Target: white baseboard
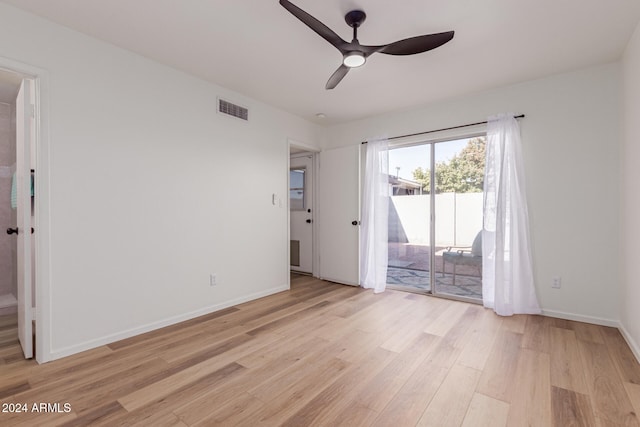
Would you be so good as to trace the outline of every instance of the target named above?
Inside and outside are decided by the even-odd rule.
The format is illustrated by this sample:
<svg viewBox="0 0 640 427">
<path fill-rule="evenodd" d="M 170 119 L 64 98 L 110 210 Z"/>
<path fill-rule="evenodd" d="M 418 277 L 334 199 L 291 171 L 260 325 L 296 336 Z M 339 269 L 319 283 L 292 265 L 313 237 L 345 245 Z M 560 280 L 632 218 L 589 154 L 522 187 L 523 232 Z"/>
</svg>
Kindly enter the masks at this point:
<svg viewBox="0 0 640 427">
<path fill-rule="evenodd" d="M 639 364 L 640 362 L 640 347 L 624 327 L 618 320 L 614 320 L 574 314 L 549 310 L 543 310 L 543 315 L 562 319 L 582 322 L 617 328 L 618 329 L 629 346 Z"/>
<path fill-rule="evenodd" d="M 157 329 L 185 321 L 217 311 L 243 303 L 284 291 L 290 289 L 288 284 L 249 295 L 241 297 L 235 299 L 182 314 L 117 333 L 112 334 L 78 344 L 58 349 L 52 349 L 46 362 L 62 358 L 101 346 L 148 332 Z"/>
<path fill-rule="evenodd" d="M 17 306 L 17 300 L 15 296 L 13 294 L 9 293 L 10 294 L 6 294 L 0 295 L 0 309 L 2 308 L 6 308 L 13 307 Z"/>
<path fill-rule="evenodd" d="M 640 346 L 635 341 L 629 333 L 621 323 L 618 328 L 634 355 L 639 364 L 640 362 Z"/>
<path fill-rule="evenodd" d="M 289 289 L 289 284 L 274 288 L 203 308 L 131 329 L 56 350 L 52 350 L 47 361 L 50 361 L 65 357 L 137 335 L 185 321 L 243 303 L 284 291 Z M 542 310 L 543 315 L 551 317 L 618 328 L 640 364 L 640 347 L 622 325 L 619 321 L 550 310 Z"/>
<path fill-rule="evenodd" d="M 542 310 L 542 314 L 546 316 L 551 317 L 581 322 L 594 324 L 604 326 L 619 328 L 620 326 L 619 321 L 617 320 L 608 319 L 596 317 L 563 312 L 551 310 Z"/>
</svg>

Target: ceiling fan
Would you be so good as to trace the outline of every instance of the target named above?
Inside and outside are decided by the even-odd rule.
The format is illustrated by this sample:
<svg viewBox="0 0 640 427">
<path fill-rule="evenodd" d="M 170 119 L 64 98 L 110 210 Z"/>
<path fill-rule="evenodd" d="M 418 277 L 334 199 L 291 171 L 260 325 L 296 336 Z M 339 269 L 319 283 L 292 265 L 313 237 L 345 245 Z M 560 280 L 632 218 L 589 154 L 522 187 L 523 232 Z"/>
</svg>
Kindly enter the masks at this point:
<svg viewBox="0 0 640 427">
<path fill-rule="evenodd" d="M 346 23 L 353 28 L 353 38 L 352 42 L 347 42 L 320 21 L 287 0 L 280 0 L 279 3 L 293 15 L 339 50 L 343 56 L 343 62 L 327 81 L 325 89 L 334 89 L 346 75 L 350 69 L 364 65 L 367 57 L 377 52 L 390 55 L 410 55 L 424 52 L 438 47 L 450 41 L 454 35 L 454 31 L 418 36 L 400 40 L 390 44 L 375 46 L 361 45 L 357 38 L 357 30 L 367 17 L 363 10 L 355 10 L 348 12 L 345 16 Z"/>
</svg>

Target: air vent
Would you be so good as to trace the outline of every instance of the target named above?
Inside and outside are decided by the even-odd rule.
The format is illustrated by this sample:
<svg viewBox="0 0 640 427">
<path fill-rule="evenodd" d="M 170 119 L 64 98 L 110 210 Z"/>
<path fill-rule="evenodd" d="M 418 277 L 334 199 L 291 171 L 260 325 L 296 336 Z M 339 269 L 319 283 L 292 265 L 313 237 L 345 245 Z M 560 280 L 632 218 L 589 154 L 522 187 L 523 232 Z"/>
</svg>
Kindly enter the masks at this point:
<svg viewBox="0 0 640 427">
<path fill-rule="evenodd" d="M 240 106 L 219 98 L 218 101 L 218 112 L 229 115 L 243 120 L 248 121 L 248 109 Z"/>
</svg>

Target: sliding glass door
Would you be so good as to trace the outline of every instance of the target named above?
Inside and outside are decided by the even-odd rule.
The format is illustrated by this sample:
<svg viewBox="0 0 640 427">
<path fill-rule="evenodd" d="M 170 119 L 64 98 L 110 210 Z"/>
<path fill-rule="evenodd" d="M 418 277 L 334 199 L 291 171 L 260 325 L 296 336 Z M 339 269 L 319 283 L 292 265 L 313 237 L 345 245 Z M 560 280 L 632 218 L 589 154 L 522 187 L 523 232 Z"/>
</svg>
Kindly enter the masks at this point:
<svg viewBox="0 0 640 427">
<path fill-rule="evenodd" d="M 481 242 L 485 141 L 484 135 L 397 147 L 389 151 L 389 182 L 391 197 L 389 212 L 389 265 L 387 282 L 389 286 L 414 292 L 430 293 L 465 300 L 481 300 L 482 255 Z"/>
<path fill-rule="evenodd" d="M 481 241 L 485 152 L 485 137 L 473 137 L 434 144 L 435 154 L 435 191 L 434 200 L 435 206 L 434 241 L 439 273 L 435 275 L 435 292 L 443 295 L 482 300 L 481 288 L 482 246 Z"/>
<path fill-rule="evenodd" d="M 430 216 L 430 198 L 428 186 L 421 178 L 428 172 L 431 166 L 431 145 L 427 144 L 412 146 L 389 150 L 389 182 L 391 199 L 389 205 L 389 223 L 388 264 L 387 285 L 397 286 L 405 290 L 421 292 L 430 292 L 432 282 L 430 278 L 431 265 Z"/>
</svg>

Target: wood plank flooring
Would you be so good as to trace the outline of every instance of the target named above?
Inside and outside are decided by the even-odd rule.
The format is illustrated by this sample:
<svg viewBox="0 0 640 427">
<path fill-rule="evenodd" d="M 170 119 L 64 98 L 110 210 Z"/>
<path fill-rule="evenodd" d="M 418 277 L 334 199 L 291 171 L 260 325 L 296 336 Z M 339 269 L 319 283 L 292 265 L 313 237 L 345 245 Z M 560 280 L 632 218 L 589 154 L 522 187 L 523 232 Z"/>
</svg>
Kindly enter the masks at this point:
<svg viewBox="0 0 640 427">
<path fill-rule="evenodd" d="M 23 360 L 23 354 L 18 342 L 18 333 L 17 314 L 13 314 L 7 315 L 0 316 L 0 366 L 6 364 Z"/>
<path fill-rule="evenodd" d="M 126 426 L 137 425 L 160 426 L 440 426 L 640 426 L 640 366 L 616 329 L 536 316 L 515 316 L 503 319 L 481 306 L 394 291 L 376 295 L 362 289 L 338 285 L 303 276 L 293 276 L 291 290 L 42 365 L 16 357 L 20 347 L 10 338 L 0 344 L 0 409 L 16 409 L 12 404 L 27 404 L 27 412 L 0 412 L 0 425 Z M 0 336 L 11 329 L 12 322 L 0 320 Z"/>
</svg>

